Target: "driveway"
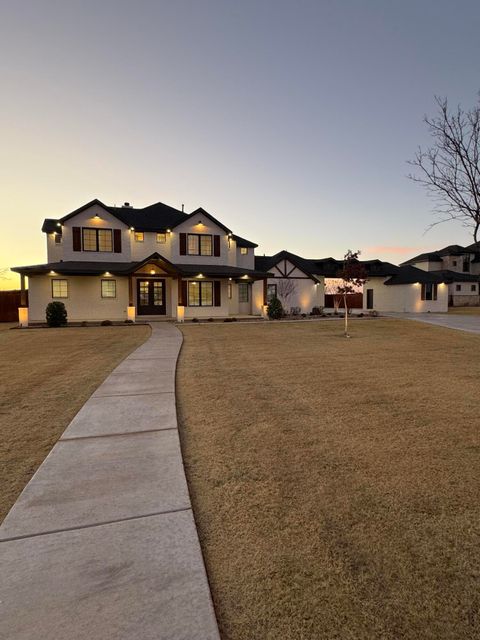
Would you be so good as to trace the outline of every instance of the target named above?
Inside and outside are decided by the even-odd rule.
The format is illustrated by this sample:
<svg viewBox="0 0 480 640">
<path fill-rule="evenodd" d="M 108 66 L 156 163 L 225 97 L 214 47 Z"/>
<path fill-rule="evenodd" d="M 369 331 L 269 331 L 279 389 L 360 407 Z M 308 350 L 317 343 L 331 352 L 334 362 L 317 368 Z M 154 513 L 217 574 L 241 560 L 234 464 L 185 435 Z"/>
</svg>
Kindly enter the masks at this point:
<svg viewBox="0 0 480 640">
<path fill-rule="evenodd" d="M 413 313 L 388 313 L 387 316 L 392 317 L 408 319 L 453 329 L 474 333 L 480 333 L 480 315 L 456 315 L 445 313 L 444 314 L 428 313 L 419 314 Z"/>
</svg>

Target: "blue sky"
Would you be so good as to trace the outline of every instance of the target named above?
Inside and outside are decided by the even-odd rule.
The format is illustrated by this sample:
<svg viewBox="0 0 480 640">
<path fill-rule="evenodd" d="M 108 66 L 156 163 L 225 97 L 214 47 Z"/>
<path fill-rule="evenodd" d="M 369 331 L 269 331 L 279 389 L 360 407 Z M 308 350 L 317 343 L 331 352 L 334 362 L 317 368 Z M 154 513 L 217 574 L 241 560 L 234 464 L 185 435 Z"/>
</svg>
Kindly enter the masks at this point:
<svg viewBox="0 0 480 640">
<path fill-rule="evenodd" d="M 272 253 L 285 248 L 307 257 L 341 256 L 348 248 L 361 249 L 365 258 L 379 257 L 397 262 L 417 252 L 454 243 L 471 242 L 467 231 L 457 224 L 441 225 L 424 234 L 432 220 L 431 203 L 421 188 L 407 180 L 408 164 L 418 144 L 429 143 L 422 116 L 434 110 L 433 95 L 448 96 L 453 104 L 474 105 L 480 86 L 479 2 L 411 1 L 216 1 L 33 1 L 13 2 L 0 0 L 0 134 L 0 210 L 4 231 L 0 240 L 0 267 L 45 261 L 45 240 L 39 229 L 44 217 L 59 217 L 96 197 L 112 205 L 128 201 L 139 207 L 159 200 L 190 211 L 201 205 L 239 233 L 259 243 L 258 253 Z"/>
</svg>

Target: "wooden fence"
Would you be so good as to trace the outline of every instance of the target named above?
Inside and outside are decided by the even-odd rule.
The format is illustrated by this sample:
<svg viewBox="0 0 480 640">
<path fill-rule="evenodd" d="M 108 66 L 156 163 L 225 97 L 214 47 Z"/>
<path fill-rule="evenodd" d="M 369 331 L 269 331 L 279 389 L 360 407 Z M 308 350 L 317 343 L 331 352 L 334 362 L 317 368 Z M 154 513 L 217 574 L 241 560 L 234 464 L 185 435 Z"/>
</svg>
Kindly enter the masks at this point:
<svg viewBox="0 0 480 640">
<path fill-rule="evenodd" d="M 347 294 L 347 307 L 351 309 L 363 309 L 363 293 L 354 293 L 352 294 Z M 337 296 L 333 294 L 325 294 L 325 308 L 334 308 L 335 304 L 335 298 L 339 298 L 339 308 L 344 308 L 343 296 Z"/>
<path fill-rule="evenodd" d="M 21 292 L 17 289 L 12 291 L 0 291 L 0 322 L 14 322 L 18 320 L 18 307 L 22 306 L 21 303 Z M 26 304 L 28 307 L 28 291 L 25 292 L 26 298 Z"/>
</svg>

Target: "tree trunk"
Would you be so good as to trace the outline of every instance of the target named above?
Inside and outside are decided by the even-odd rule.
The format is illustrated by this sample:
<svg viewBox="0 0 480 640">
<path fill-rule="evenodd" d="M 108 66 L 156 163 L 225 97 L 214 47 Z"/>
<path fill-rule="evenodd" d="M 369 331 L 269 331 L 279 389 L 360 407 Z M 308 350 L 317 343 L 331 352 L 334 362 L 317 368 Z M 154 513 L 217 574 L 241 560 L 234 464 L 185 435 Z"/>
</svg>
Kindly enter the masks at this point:
<svg viewBox="0 0 480 640">
<path fill-rule="evenodd" d="M 345 310 L 344 319 L 344 334 L 347 338 L 348 336 L 348 314 L 347 301 L 346 294 L 344 294 L 344 312 Z"/>
</svg>

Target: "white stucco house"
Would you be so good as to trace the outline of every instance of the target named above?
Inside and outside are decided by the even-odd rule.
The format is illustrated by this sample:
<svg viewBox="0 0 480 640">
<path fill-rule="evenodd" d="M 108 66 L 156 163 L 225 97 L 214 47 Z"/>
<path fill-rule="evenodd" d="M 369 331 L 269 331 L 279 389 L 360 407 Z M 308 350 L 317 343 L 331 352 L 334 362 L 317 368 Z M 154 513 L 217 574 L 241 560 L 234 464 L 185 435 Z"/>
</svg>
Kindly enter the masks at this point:
<svg viewBox="0 0 480 640">
<path fill-rule="evenodd" d="M 440 277 L 448 286 L 448 305 L 453 306 L 480 306 L 480 241 L 465 247 L 458 245 L 450 245 L 439 250 L 418 255 L 404 262 L 403 266 L 413 266 L 426 271 L 431 272 Z"/>
<path fill-rule="evenodd" d="M 12 268 L 21 275 L 22 289 L 28 276 L 29 301 L 28 322 L 44 322 L 46 305 L 53 300 L 65 302 L 69 321 L 113 320 L 165 318 L 170 319 L 224 317 L 246 314 L 262 315 L 268 273 L 255 269 L 254 249 L 258 245 L 234 234 L 228 227 L 201 208 L 189 214 L 160 203 L 136 210 L 127 203 L 121 207 L 108 206 L 97 199 L 58 219 L 45 219 L 42 229 L 47 239 L 47 260 L 45 264 Z M 252 285 L 258 281 L 263 283 L 260 287 L 261 295 L 252 296 Z"/>
<path fill-rule="evenodd" d="M 24 293 L 28 277 L 29 306 L 20 310 L 20 324 L 44 323 L 47 304 L 56 299 L 65 303 L 70 321 L 157 319 L 227 318 L 233 316 L 263 316 L 269 301 L 275 296 L 279 298 L 287 312 L 310 314 L 314 307 L 325 307 L 325 285 L 328 280 L 337 278 L 343 262 L 333 258 L 307 259 L 284 250 L 272 256 L 255 256 L 256 244 L 237 235 L 225 224 L 202 208 L 187 213 L 159 202 L 143 208 L 135 208 L 126 203 L 120 207 L 107 205 L 96 199 L 61 217 L 45 219 L 42 229 L 47 242 L 47 263 L 12 268 L 21 275 L 21 286 Z M 363 291 L 363 306 L 365 310 L 413 312 L 447 311 L 449 299 L 459 300 L 459 287 L 469 287 L 469 299 L 478 301 L 478 285 L 480 269 L 480 247 L 458 248 L 459 254 L 437 252 L 416 257 L 400 266 L 378 260 L 361 261 L 368 278 Z"/>
</svg>

